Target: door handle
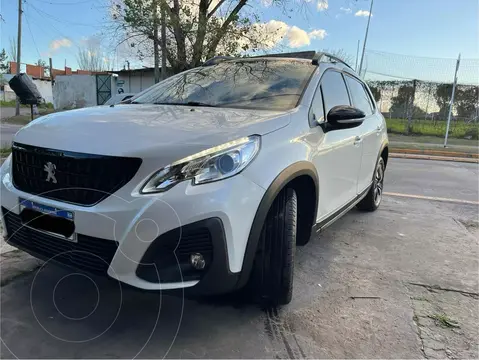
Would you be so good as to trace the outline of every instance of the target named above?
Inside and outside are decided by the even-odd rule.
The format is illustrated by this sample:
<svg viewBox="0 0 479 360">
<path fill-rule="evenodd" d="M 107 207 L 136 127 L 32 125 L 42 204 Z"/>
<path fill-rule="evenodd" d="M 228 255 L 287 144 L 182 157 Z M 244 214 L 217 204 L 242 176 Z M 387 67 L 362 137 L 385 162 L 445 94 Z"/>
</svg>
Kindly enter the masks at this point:
<svg viewBox="0 0 479 360">
<path fill-rule="evenodd" d="M 362 142 L 362 138 L 360 136 L 356 136 L 354 141 L 354 145 L 356 146 L 360 144 Z"/>
<path fill-rule="evenodd" d="M 382 126 L 380 125 L 378 125 L 376 129 L 378 137 L 380 134 L 381 136 L 382 130 Z"/>
</svg>

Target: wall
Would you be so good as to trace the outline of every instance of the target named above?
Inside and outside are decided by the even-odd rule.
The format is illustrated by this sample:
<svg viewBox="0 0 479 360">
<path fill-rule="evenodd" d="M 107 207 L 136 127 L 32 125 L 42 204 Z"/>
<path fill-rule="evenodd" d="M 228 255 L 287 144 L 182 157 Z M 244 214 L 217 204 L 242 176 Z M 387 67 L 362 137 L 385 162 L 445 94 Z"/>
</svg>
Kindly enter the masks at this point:
<svg viewBox="0 0 479 360">
<path fill-rule="evenodd" d="M 3 90 L 0 91 L 0 100 L 3 101 L 9 101 L 14 100 L 16 99 L 16 95 L 10 87 L 9 85 L 4 85 Z"/>
<path fill-rule="evenodd" d="M 26 73 L 32 77 L 37 78 L 44 78 L 44 68 L 41 66 L 27 64 L 26 67 Z"/>
<path fill-rule="evenodd" d="M 37 88 L 41 95 L 47 103 L 53 103 L 53 94 L 52 90 L 51 81 L 48 80 L 32 79 L 33 82 Z M 0 95 L 0 99 L 7 101 L 16 99 L 16 95 L 7 84 L 4 90 Z M 9 74 L 1 74 L 7 83 L 15 75 Z M 30 79 L 32 77 L 29 75 Z"/>
<path fill-rule="evenodd" d="M 36 86 L 42 96 L 47 103 L 53 103 L 53 93 L 51 83 L 52 82 L 47 80 L 33 79 L 33 82 Z"/>
<path fill-rule="evenodd" d="M 96 90 L 96 75 L 60 75 L 55 77 L 55 83 L 53 87 L 53 103 L 55 109 L 74 108 L 79 108 L 97 105 Z"/>
<path fill-rule="evenodd" d="M 131 71 L 119 72 L 116 83 L 116 89 L 117 93 L 121 87 L 125 93 L 138 93 L 146 89 L 154 84 L 154 72 L 148 68 L 143 71 Z M 124 81 L 124 83 L 120 85 L 117 81 Z"/>
</svg>

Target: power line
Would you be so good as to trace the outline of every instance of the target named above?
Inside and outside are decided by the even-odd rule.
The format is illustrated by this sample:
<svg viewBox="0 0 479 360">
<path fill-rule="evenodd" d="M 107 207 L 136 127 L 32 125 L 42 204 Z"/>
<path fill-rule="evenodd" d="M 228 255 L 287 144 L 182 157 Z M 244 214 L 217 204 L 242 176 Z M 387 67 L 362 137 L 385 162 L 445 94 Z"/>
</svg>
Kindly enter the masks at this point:
<svg viewBox="0 0 479 360">
<path fill-rule="evenodd" d="M 54 5 L 75 5 L 82 4 L 94 1 L 95 0 L 86 0 L 74 2 L 56 2 L 45 0 L 34 0 L 43 3 Z"/>
<path fill-rule="evenodd" d="M 77 26 L 94 27 L 103 27 L 103 25 L 88 24 L 82 23 L 71 22 L 60 19 L 59 19 L 44 11 L 38 8 L 32 4 L 28 4 L 38 12 L 42 14 L 60 23 L 63 23 L 69 25 Z"/>
<path fill-rule="evenodd" d="M 42 21 L 44 24 L 48 24 L 49 26 L 55 30 L 55 32 L 64 38 L 65 38 L 71 41 L 75 46 L 79 47 L 78 44 L 69 39 L 71 38 L 67 36 L 61 32 L 52 24 L 48 22 L 44 21 L 45 20 L 41 14 L 30 4 L 28 4 L 29 6 L 33 8 L 42 19 Z M 76 57 L 76 54 L 67 47 L 64 47 L 65 50 L 71 54 Z"/>
<path fill-rule="evenodd" d="M 41 58 L 41 56 L 38 47 L 36 43 L 32 32 L 31 29 L 28 19 L 25 12 L 24 11 L 24 16 L 27 23 L 28 28 L 33 42 L 35 46 L 37 53 L 39 57 L 40 60 Z"/>
</svg>

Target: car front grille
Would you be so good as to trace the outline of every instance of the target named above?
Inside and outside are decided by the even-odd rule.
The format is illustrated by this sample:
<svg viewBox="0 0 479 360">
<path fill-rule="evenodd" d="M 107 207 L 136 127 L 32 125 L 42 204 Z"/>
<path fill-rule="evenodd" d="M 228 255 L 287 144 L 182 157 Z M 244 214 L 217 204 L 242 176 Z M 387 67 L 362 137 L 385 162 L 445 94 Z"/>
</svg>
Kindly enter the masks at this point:
<svg viewBox="0 0 479 360">
<path fill-rule="evenodd" d="M 7 233 L 7 243 L 20 248 L 37 256 L 43 257 L 46 260 L 52 259 L 53 261 L 94 273 L 105 274 L 118 247 L 118 242 L 111 240 L 101 239 L 79 234 L 77 234 L 77 242 L 71 242 L 49 234 L 29 228 L 22 224 L 20 216 L 11 212 L 2 207 Z"/>
<path fill-rule="evenodd" d="M 64 151 L 31 146 L 17 143 L 12 145 L 12 170 L 14 186 L 21 191 L 60 201 L 86 206 L 92 206 L 106 198 L 130 181 L 139 169 L 142 160 L 138 158 L 121 157 L 97 155 Z M 49 177 L 50 173 L 54 177 Z"/>
</svg>

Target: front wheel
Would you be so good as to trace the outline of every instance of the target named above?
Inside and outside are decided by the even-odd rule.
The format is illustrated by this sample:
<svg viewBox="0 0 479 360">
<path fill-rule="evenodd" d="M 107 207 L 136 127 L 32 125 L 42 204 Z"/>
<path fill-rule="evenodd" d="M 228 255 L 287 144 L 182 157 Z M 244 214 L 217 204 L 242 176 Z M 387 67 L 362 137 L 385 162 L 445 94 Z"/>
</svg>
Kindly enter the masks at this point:
<svg viewBox="0 0 479 360">
<path fill-rule="evenodd" d="M 262 304 L 271 306 L 288 304 L 292 300 L 294 257 L 296 243 L 297 221 L 297 199 L 295 191 L 289 188 L 282 190 L 274 201 L 268 213 L 260 235 L 260 239 L 256 255 L 250 280 L 250 289 Z"/>
<path fill-rule="evenodd" d="M 381 202 L 383 193 L 384 174 L 385 170 L 385 165 L 384 161 L 382 157 L 380 157 L 376 167 L 374 175 L 373 182 L 369 191 L 365 197 L 359 202 L 357 206 L 360 210 L 369 211 L 375 211 L 379 206 Z"/>
</svg>

